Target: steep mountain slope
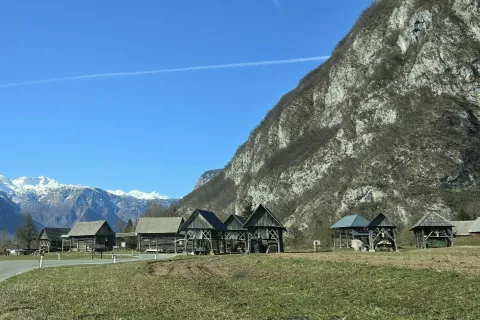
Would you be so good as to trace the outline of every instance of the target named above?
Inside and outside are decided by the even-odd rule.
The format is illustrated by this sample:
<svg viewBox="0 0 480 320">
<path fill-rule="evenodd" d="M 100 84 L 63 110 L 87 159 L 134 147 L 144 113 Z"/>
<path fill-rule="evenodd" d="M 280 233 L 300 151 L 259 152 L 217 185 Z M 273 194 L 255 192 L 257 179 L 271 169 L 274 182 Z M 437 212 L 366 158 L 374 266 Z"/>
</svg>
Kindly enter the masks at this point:
<svg viewBox="0 0 480 320">
<path fill-rule="evenodd" d="M 480 175 L 480 9 L 478 0 L 378 0 L 362 14 L 349 34 L 339 42 L 330 59 L 302 79 L 297 88 L 284 96 L 237 151 L 234 157 L 221 173 L 177 203 L 177 212 L 187 213 L 195 207 L 209 209 L 222 214 L 239 213 L 246 203 L 266 203 L 287 224 L 310 229 L 312 236 L 329 239 L 328 226 L 340 216 L 350 212 L 359 212 L 370 218 L 375 212 L 383 211 L 399 223 L 407 223 L 410 217 L 432 209 L 448 217 L 459 213 L 476 214 L 480 203 L 479 183 Z"/>
<path fill-rule="evenodd" d="M 6 193 L 0 191 L 0 231 L 6 229 L 8 233 L 13 234 L 15 231 L 16 227 L 22 223 L 22 218 L 20 214 L 20 208 L 8 197 Z"/>
<path fill-rule="evenodd" d="M 194 190 L 198 188 L 206 183 L 223 170 L 221 169 L 213 169 L 215 170 L 210 170 L 206 171 L 201 175 L 197 181 L 196 186 L 195 184 Z"/>
<path fill-rule="evenodd" d="M 57 227 L 68 227 L 78 220 L 93 220 L 106 219 L 113 227 L 124 222 L 141 216 L 152 201 L 167 207 L 177 200 L 170 199 L 155 192 L 145 193 L 136 190 L 129 192 L 119 190 L 110 192 L 97 188 L 74 185 L 65 185 L 47 177 L 42 176 L 37 178 L 25 177 L 10 179 L 4 176 L 0 176 L 0 190 L 6 192 L 13 201 L 20 206 L 22 213 L 30 212 L 34 219 L 45 226 Z"/>
</svg>

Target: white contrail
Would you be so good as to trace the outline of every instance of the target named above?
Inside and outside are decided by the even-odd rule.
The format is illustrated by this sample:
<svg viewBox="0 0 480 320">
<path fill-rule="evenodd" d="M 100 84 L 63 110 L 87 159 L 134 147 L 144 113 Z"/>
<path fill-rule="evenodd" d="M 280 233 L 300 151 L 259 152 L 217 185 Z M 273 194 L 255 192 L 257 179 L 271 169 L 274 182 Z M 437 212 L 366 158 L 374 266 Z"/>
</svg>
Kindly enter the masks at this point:
<svg viewBox="0 0 480 320">
<path fill-rule="evenodd" d="M 98 74 L 93 74 L 77 76 L 39 80 L 20 82 L 0 85 L 0 89 L 4 88 L 29 85 L 42 84 L 54 82 L 70 81 L 75 80 L 109 77 L 117 77 L 132 76 L 147 75 L 165 73 L 195 71 L 217 69 L 239 68 L 268 65 L 288 64 L 315 61 L 320 61 L 327 60 L 330 56 L 317 56 L 315 57 L 310 57 L 290 59 L 280 60 L 273 60 L 253 62 L 246 62 L 216 65 L 197 66 L 180 68 L 165 69 L 145 71 L 127 72 L 104 73 Z"/>
</svg>

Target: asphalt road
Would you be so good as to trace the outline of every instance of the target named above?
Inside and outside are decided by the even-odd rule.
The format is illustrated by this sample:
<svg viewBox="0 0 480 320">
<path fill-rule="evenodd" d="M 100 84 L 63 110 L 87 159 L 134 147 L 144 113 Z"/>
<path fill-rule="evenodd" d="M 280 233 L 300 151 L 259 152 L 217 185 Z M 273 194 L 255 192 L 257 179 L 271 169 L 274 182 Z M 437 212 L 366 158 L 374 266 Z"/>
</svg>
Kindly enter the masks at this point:
<svg viewBox="0 0 480 320">
<path fill-rule="evenodd" d="M 8 261 L 0 261 L 0 282 L 10 277 L 39 268 L 39 260 L 10 260 Z M 86 259 L 82 260 L 43 260 L 43 268 L 50 267 L 54 267 L 76 265 L 101 264 L 113 263 L 111 255 L 105 254 L 103 259 L 96 259 L 90 260 Z M 137 255 L 121 255 L 115 262 L 128 262 L 135 261 L 154 260 L 154 254 L 139 254 Z M 170 258 L 179 254 L 157 254 L 157 260 Z"/>
</svg>

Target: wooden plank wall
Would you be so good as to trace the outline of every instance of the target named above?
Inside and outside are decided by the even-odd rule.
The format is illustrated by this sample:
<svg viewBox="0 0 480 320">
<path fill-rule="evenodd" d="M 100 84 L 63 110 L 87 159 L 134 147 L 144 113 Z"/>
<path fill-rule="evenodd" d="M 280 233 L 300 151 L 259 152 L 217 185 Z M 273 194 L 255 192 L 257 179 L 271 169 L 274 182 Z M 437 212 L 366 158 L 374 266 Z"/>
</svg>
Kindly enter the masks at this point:
<svg viewBox="0 0 480 320">
<path fill-rule="evenodd" d="M 138 242 L 139 247 L 138 248 L 139 251 L 142 252 L 146 251 L 148 249 L 158 249 L 159 252 L 175 252 L 175 240 L 181 239 L 181 237 L 169 236 L 140 236 Z M 181 247 L 177 249 L 182 249 Z"/>
</svg>

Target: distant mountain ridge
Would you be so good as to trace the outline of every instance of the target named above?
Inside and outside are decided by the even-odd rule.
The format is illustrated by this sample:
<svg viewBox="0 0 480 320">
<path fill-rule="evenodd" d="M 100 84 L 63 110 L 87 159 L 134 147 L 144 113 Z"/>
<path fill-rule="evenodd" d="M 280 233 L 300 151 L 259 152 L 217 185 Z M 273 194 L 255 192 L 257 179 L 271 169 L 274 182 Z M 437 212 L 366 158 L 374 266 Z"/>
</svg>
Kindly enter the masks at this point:
<svg viewBox="0 0 480 320">
<path fill-rule="evenodd" d="M 0 190 L 13 203 L 17 205 L 20 213 L 31 213 L 34 219 L 44 226 L 57 227 L 68 227 L 79 220 L 94 220 L 105 219 L 114 227 L 121 224 L 130 219 L 134 219 L 142 215 L 145 210 L 152 202 L 156 202 L 163 206 L 168 207 L 177 201 L 155 192 L 147 193 L 136 190 L 128 192 L 120 190 L 113 191 L 87 186 L 62 184 L 48 177 L 43 176 L 35 177 L 24 176 L 12 179 L 0 174 Z M 13 219 L 12 209 L 1 213 L 0 221 L 10 221 L 7 215 Z"/>
<path fill-rule="evenodd" d="M 20 207 L 13 202 L 4 191 L 0 191 L 0 231 L 6 229 L 8 233 L 13 234 L 16 227 L 18 225 L 22 222 L 22 218 L 20 214 Z"/>
</svg>

